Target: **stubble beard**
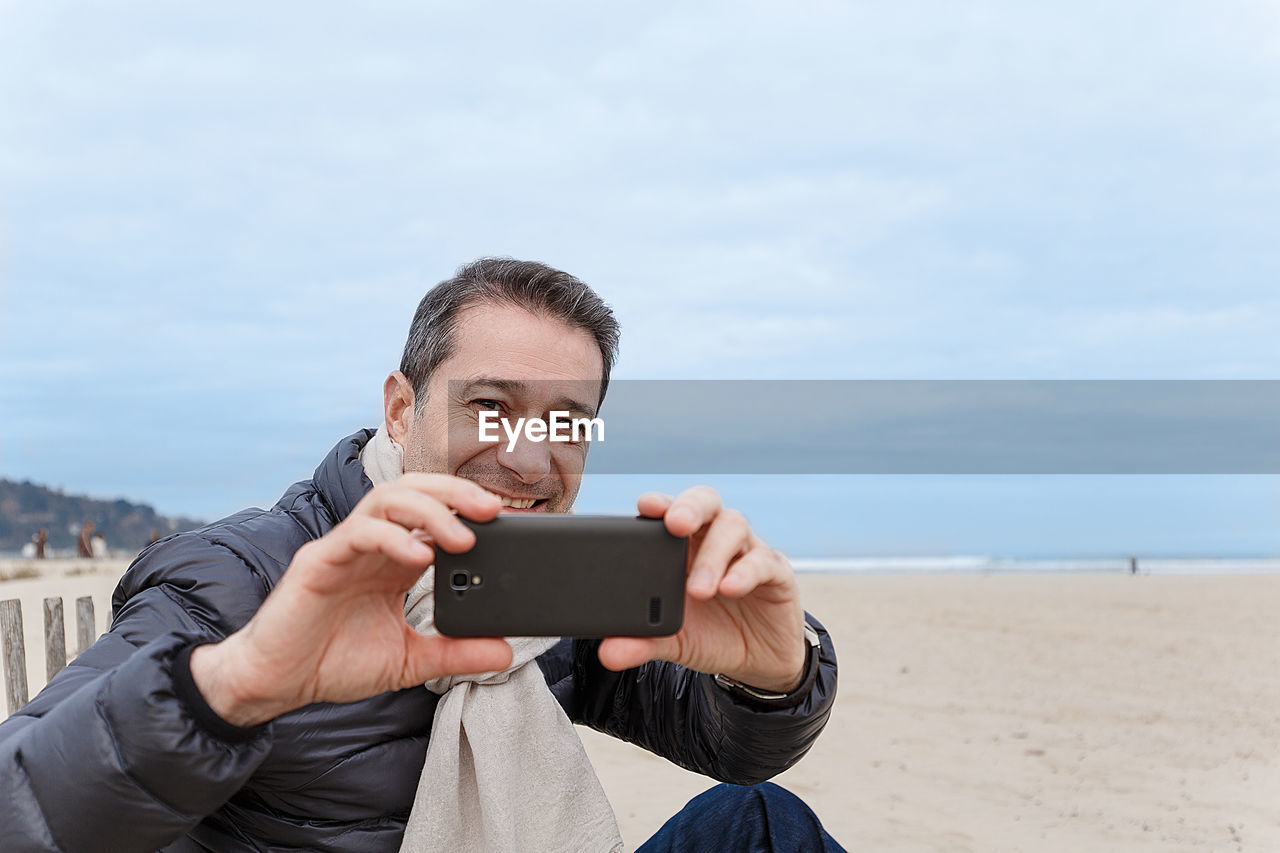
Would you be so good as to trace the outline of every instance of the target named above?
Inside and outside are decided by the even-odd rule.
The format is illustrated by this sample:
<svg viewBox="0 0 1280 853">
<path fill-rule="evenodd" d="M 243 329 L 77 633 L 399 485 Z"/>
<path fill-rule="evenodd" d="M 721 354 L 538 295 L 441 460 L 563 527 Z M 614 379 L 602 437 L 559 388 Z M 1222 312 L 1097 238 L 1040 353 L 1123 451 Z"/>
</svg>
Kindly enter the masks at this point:
<svg viewBox="0 0 1280 853">
<path fill-rule="evenodd" d="M 490 458 L 473 457 L 451 471 L 448 458 L 428 452 L 420 446 L 408 442 L 404 450 L 404 471 L 451 474 L 471 481 L 490 491 L 509 496 L 545 499 L 546 503 L 538 507 L 540 512 L 563 513 L 570 511 L 580 487 L 580 476 L 566 480 L 550 475 L 534 484 L 527 484 L 521 481 L 509 470 Z"/>
</svg>

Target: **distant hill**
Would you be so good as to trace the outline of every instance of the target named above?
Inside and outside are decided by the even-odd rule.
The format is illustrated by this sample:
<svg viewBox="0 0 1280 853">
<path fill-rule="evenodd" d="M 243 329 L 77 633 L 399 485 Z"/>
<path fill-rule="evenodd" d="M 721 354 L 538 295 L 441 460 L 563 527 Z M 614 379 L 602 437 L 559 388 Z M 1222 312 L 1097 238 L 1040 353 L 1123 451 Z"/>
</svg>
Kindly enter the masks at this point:
<svg viewBox="0 0 1280 853">
<path fill-rule="evenodd" d="M 58 550 L 74 549 L 79 528 L 86 521 L 93 521 L 96 531 L 102 532 L 110 549 L 140 549 L 148 543 L 155 532 L 163 535 L 200 526 L 204 522 L 182 517 L 171 518 L 159 515 L 152 507 L 123 500 L 104 500 L 69 494 L 24 481 L 16 482 L 0 478 L 0 552 L 18 552 L 41 527 L 49 531 L 49 546 Z"/>
</svg>

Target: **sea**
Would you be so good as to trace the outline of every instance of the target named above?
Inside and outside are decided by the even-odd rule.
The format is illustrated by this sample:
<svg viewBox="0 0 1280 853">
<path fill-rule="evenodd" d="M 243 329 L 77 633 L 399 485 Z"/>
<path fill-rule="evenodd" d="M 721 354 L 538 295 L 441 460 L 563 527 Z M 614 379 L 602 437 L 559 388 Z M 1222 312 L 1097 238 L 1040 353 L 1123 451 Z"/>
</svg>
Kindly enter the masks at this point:
<svg viewBox="0 0 1280 853">
<path fill-rule="evenodd" d="M 1133 573 L 1151 575 L 1216 575 L 1280 573 L 1280 556 L 1240 557 L 1138 557 L 1133 564 L 1130 557 L 1074 558 L 1011 558 L 984 556 L 927 556 L 923 557 L 868 557 L 794 558 L 790 560 L 797 573 L 878 573 L 901 574 L 956 573 Z"/>
</svg>

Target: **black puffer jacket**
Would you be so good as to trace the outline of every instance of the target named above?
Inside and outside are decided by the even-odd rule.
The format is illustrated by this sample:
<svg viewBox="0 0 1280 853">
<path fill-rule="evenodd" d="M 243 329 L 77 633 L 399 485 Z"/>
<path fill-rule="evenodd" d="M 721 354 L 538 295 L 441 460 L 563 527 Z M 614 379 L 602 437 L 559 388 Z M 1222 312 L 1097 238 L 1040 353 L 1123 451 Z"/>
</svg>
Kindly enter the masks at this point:
<svg viewBox="0 0 1280 853">
<path fill-rule="evenodd" d="M 0 726 L 0 848 L 6 851 L 294 850 L 397 851 L 423 764 L 437 697 L 422 686 L 347 704 L 312 704 L 255 729 L 237 729 L 216 718 L 193 689 L 184 659 L 194 643 L 221 639 L 246 623 L 281 576 L 297 548 L 341 522 L 370 487 L 357 455 L 372 433 L 365 430 L 338 443 L 309 480 L 295 484 L 271 511 L 253 509 L 155 544 L 140 555 L 115 591 L 113 629 L 57 676 L 29 705 Z M 598 664 L 595 642 L 564 640 L 537 661 L 570 718 L 644 747 L 690 769 L 736 784 L 760 782 L 790 766 L 806 752 L 825 723 L 836 691 L 835 659 L 830 641 L 822 630 L 819 677 L 808 699 L 795 709 L 762 711 L 742 703 L 705 676 L 660 661 L 618 674 Z"/>
</svg>

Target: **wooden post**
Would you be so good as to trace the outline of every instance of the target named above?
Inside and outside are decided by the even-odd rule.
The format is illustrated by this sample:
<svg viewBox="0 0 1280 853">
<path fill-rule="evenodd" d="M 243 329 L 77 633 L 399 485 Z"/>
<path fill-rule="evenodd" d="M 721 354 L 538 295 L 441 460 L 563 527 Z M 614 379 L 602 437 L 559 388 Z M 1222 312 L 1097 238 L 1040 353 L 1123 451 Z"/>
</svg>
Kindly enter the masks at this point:
<svg viewBox="0 0 1280 853">
<path fill-rule="evenodd" d="M 26 668 L 26 657 L 20 600 L 15 599 L 0 601 L 0 636 L 6 673 L 6 697 L 8 713 L 12 714 L 25 705 L 28 699 L 28 690 Z"/>
<path fill-rule="evenodd" d="M 46 657 L 46 676 L 49 681 L 66 665 L 65 633 L 63 613 L 63 602 L 61 598 L 44 598 L 44 618 Z"/>
<path fill-rule="evenodd" d="M 77 626 L 77 655 L 89 648 L 96 640 L 96 627 L 94 603 L 91 596 L 84 596 L 76 599 Z"/>
</svg>

